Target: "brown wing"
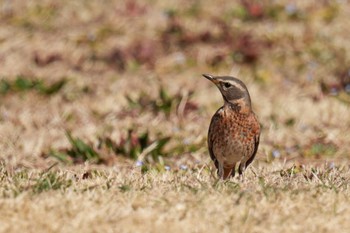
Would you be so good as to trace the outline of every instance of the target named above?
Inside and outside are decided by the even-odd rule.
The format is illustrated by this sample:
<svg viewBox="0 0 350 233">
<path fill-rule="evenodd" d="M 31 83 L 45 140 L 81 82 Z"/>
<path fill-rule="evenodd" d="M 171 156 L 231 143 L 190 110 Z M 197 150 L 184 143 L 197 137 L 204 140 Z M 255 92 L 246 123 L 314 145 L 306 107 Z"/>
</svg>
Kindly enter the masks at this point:
<svg viewBox="0 0 350 233">
<path fill-rule="evenodd" d="M 259 134 L 253 139 L 255 139 L 254 148 L 254 150 L 251 156 L 247 161 L 246 164 L 246 169 L 249 165 L 254 159 L 256 155 L 258 148 L 259 144 L 260 134 Z"/>
<path fill-rule="evenodd" d="M 216 169 L 219 169 L 219 165 L 215 155 L 212 147 L 214 138 L 212 137 L 214 136 L 212 131 L 213 129 L 213 124 L 215 124 L 220 118 L 221 117 L 219 113 L 218 112 L 223 108 L 219 108 L 213 116 L 211 120 L 211 121 L 208 132 L 208 138 L 207 140 L 210 157 L 214 163 Z"/>
<path fill-rule="evenodd" d="M 256 135 L 254 137 L 254 150 L 252 154 L 248 160 L 247 160 L 246 164 L 246 168 L 247 168 L 249 164 L 253 161 L 256 155 L 258 149 L 260 138 L 260 126 L 257 120 L 256 121 L 256 117 L 254 116 L 256 123 Z"/>
</svg>

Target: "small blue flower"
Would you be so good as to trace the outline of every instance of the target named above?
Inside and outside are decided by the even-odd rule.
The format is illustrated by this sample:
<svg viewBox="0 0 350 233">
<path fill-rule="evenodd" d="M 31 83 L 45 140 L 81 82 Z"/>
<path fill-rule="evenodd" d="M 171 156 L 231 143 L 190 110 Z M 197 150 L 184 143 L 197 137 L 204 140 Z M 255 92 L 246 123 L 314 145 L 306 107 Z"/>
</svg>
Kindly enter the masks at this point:
<svg viewBox="0 0 350 233">
<path fill-rule="evenodd" d="M 281 155 L 280 151 L 278 150 L 273 150 L 272 152 L 272 156 L 275 158 L 279 158 Z"/>
<path fill-rule="evenodd" d="M 143 164 L 143 162 L 139 160 L 137 162 L 136 160 L 135 166 L 138 167 L 142 166 Z"/>
<path fill-rule="evenodd" d="M 164 167 L 166 171 L 170 171 L 171 170 L 170 166 L 166 165 Z"/>
<path fill-rule="evenodd" d="M 345 87 L 345 91 L 348 93 L 350 93 L 350 84 L 347 84 Z"/>
<path fill-rule="evenodd" d="M 309 72 L 306 77 L 307 81 L 312 81 L 313 79 L 313 74 L 310 72 Z"/>
<path fill-rule="evenodd" d="M 187 166 L 182 164 L 181 166 L 180 164 L 180 169 L 183 170 L 187 170 L 189 168 Z"/>
<path fill-rule="evenodd" d="M 185 145 L 189 145 L 190 143 L 190 139 L 186 138 L 183 140 L 183 144 Z"/>
<path fill-rule="evenodd" d="M 285 8 L 286 13 L 290 15 L 295 14 L 297 12 L 297 8 L 295 4 L 291 3 L 290 3 L 286 5 Z"/>
<path fill-rule="evenodd" d="M 333 87 L 330 89 L 330 95 L 335 96 L 339 94 L 339 92 L 337 88 Z"/>
</svg>

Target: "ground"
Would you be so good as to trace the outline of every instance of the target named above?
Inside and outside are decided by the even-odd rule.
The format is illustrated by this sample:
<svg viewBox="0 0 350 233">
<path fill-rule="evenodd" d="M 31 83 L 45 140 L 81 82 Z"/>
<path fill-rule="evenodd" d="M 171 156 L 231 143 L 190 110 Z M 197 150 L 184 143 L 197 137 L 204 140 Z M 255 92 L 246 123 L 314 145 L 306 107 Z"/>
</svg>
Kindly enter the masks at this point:
<svg viewBox="0 0 350 233">
<path fill-rule="evenodd" d="M 349 70 L 348 19 L 350 8 L 346 1 L 296 1 L 235 1 L 124 1 L 13 1 L 1 0 L 0 8 L 0 232 L 183 232 L 348 232 L 350 228 L 347 218 L 349 210 L 350 108 L 350 74 Z M 244 176 L 225 181 L 218 180 L 207 151 L 206 136 L 211 116 L 223 103 L 220 93 L 209 81 L 201 76 L 202 72 L 217 75 L 235 75 L 247 84 L 254 108 L 262 127 L 261 141 L 255 162 L 248 168 Z"/>
<path fill-rule="evenodd" d="M 295 172 L 286 170 L 284 164 L 272 163 L 273 164 L 256 166 L 241 180 L 237 179 L 224 182 L 218 180 L 206 169 L 191 171 L 168 172 L 160 173 L 155 171 L 142 174 L 134 169 L 106 168 L 95 170 L 87 178 L 83 178 L 80 167 L 75 170 L 63 168 L 51 173 L 34 171 L 24 175 L 17 174 L 7 179 L 2 175 L 2 195 L 10 195 L 10 192 L 18 192 L 16 198 L 5 197 L 1 199 L 1 232 L 18 232 L 24 230 L 28 232 L 184 232 L 300 232 L 308 231 L 313 232 L 347 232 L 350 228 L 348 221 L 349 211 L 349 168 L 336 169 L 326 167 L 314 168 L 310 166 L 303 169 L 295 168 Z M 49 177 L 52 187 L 46 186 L 42 182 Z"/>
</svg>

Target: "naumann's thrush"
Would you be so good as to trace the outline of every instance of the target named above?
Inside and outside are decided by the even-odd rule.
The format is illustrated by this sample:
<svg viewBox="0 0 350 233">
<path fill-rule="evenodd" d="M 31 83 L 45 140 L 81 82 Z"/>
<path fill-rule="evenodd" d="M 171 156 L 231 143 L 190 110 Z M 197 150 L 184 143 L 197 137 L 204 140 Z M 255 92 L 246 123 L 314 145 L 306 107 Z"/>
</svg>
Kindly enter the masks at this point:
<svg viewBox="0 0 350 233">
<path fill-rule="evenodd" d="M 211 159 L 212 159 L 217 169 L 218 176 L 223 179 L 236 176 L 235 175 L 236 164 L 238 164 L 239 162 L 238 171 L 241 176 L 245 170 L 253 160 L 258 149 L 260 133 L 260 126 L 256 116 L 252 110 L 250 96 L 246 85 L 240 80 L 236 78 L 228 76 L 214 76 L 206 74 L 202 75 L 216 85 L 220 91 L 224 100 L 224 105 L 216 111 L 211 120 L 208 133 L 208 147 Z"/>
</svg>

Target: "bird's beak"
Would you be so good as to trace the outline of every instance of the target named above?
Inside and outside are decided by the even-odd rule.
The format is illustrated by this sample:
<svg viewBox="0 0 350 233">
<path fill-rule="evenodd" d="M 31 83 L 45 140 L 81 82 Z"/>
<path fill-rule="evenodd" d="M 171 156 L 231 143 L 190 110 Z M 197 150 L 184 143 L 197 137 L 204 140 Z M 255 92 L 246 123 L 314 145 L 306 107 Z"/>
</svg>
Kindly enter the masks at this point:
<svg viewBox="0 0 350 233">
<path fill-rule="evenodd" d="M 211 81 L 216 85 L 220 82 L 216 79 L 216 78 L 211 75 L 207 74 L 202 74 L 204 77 Z"/>
</svg>

